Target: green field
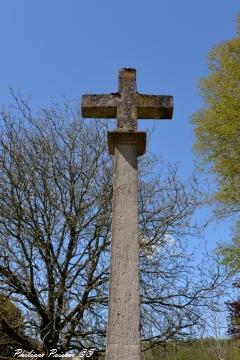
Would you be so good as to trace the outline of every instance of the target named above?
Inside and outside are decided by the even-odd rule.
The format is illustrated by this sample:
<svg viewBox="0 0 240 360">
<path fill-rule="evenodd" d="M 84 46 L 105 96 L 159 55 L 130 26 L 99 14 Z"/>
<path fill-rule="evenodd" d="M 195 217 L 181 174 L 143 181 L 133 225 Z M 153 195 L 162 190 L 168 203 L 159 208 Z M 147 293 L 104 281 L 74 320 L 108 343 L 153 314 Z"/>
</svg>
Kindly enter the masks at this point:
<svg viewBox="0 0 240 360">
<path fill-rule="evenodd" d="M 240 360 L 240 340 L 236 341 L 230 340 L 223 340 L 217 341 L 211 338 L 200 340 L 194 340 L 174 342 L 169 342 L 166 347 L 160 345 L 156 345 L 152 348 L 146 351 L 143 351 L 141 355 L 141 360 Z M 99 360 L 103 360 L 104 356 L 99 354 L 99 356 L 94 357 Z"/>
</svg>

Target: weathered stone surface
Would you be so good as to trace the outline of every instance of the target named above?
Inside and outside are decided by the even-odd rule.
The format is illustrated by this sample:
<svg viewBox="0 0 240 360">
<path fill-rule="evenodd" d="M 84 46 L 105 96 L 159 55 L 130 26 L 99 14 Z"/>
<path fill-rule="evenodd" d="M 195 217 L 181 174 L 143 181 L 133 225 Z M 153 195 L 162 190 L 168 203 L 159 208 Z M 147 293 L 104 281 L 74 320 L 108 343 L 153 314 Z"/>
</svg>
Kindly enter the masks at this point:
<svg viewBox="0 0 240 360">
<path fill-rule="evenodd" d="M 109 152 L 111 155 L 115 155 L 115 147 L 119 144 L 132 145 L 136 145 L 137 147 L 137 156 L 141 156 L 145 153 L 146 145 L 146 132 L 139 132 L 141 131 L 133 132 L 123 132 L 116 131 L 112 132 L 108 132 L 108 146 Z"/>
<path fill-rule="evenodd" d="M 118 94 L 112 94 L 106 95 L 102 94 L 96 95 L 83 95 L 82 100 L 81 111 L 82 109 L 82 116 L 85 118 L 116 118 L 117 112 L 117 105 L 120 99 L 120 94 L 116 93 Z"/>
<path fill-rule="evenodd" d="M 137 97 L 137 118 L 142 119 L 170 119 L 172 118 L 173 110 L 173 98 L 172 96 L 150 95 L 138 94 Z"/>
<path fill-rule="evenodd" d="M 85 95 L 82 99 L 82 117 L 97 118 L 117 118 L 117 131 L 108 133 L 108 144 L 110 154 L 115 155 L 114 173 L 112 229 L 109 298 L 109 308 L 107 334 L 107 345 L 106 360 L 140 360 L 140 321 L 139 268 L 139 239 L 138 228 L 137 157 L 144 154 L 146 142 L 146 132 L 137 132 L 137 118 L 170 119 L 173 111 L 173 96 L 163 96 L 138 94 L 136 90 L 136 71 L 132 69 L 121 69 L 119 75 L 118 93 L 106 95 Z"/>
<path fill-rule="evenodd" d="M 115 170 L 113 200 L 113 215 L 112 230 L 111 253 L 110 283 L 108 327 L 107 336 L 107 347 L 106 360 L 140 360 L 140 321 L 139 268 L 138 215 L 137 190 L 138 185 L 137 172 L 137 145 L 116 144 L 115 151 Z"/>
<path fill-rule="evenodd" d="M 117 129 L 120 131 L 137 131 L 137 119 L 171 119 L 173 111 L 173 97 L 171 96 L 138 94 L 136 90 L 136 73 L 135 69 L 121 69 L 119 75 L 119 92 L 106 95 L 102 94 L 98 95 L 83 95 L 81 108 L 83 117 L 94 118 L 117 118 Z"/>
</svg>

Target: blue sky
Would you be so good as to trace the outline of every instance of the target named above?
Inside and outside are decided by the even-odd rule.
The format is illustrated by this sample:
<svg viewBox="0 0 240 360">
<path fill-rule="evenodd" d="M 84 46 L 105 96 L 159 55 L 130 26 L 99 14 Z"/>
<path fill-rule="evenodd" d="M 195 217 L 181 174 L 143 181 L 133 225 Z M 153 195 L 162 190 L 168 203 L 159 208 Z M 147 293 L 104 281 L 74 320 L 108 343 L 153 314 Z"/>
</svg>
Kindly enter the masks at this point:
<svg viewBox="0 0 240 360">
<path fill-rule="evenodd" d="M 36 110 L 55 101 L 61 101 L 64 94 L 75 98 L 87 92 L 103 93 L 116 91 L 118 70 L 123 67 L 133 67 L 137 69 L 138 90 L 144 93 L 173 95 L 175 106 L 173 121 L 140 121 L 139 129 L 154 129 L 149 149 L 170 162 L 180 161 L 180 173 L 185 177 L 191 174 L 195 158 L 192 152 L 193 136 L 193 128 L 189 121 L 193 112 L 200 108 L 202 104 L 197 85 L 199 79 L 207 74 L 207 55 L 212 46 L 235 35 L 235 17 L 240 8 L 236 0 L 203 0 L 199 1 L 187 0 L 85 0 L 2 0 L 0 4 L 0 47 L 1 51 L 0 82 L 0 105 L 10 101 L 9 87 L 20 88 L 24 95 L 31 95 L 33 106 Z M 227 223 L 209 226 L 205 236 L 211 239 L 211 248 L 216 241 L 227 237 L 229 227 Z M 204 211 L 201 216 L 207 216 L 210 212 Z"/>
</svg>

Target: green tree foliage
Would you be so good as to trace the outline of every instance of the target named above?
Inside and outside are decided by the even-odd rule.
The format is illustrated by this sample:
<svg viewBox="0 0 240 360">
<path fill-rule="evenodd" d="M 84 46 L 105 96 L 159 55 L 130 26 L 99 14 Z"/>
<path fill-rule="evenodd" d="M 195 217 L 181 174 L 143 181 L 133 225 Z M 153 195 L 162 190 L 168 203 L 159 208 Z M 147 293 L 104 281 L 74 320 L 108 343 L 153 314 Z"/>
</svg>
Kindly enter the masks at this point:
<svg viewBox="0 0 240 360">
<path fill-rule="evenodd" d="M 215 175 L 217 186 L 212 200 L 217 204 L 217 213 L 223 218 L 229 215 L 239 215 L 240 209 L 240 30 L 240 15 L 238 18 L 238 30 L 235 37 L 213 48 L 208 57 L 209 70 L 209 74 L 207 78 L 201 80 L 200 85 L 201 92 L 205 104 L 205 108 L 195 113 L 193 117 L 196 139 L 195 148 L 207 170 Z M 240 270 L 240 225 L 238 221 L 234 234 L 232 244 L 221 246 L 220 250 L 223 260 L 223 264 L 229 268 L 233 274 L 237 274 Z M 229 334 L 234 337 L 240 337 L 240 299 L 233 302 L 227 302 L 230 316 Z"/>
<path fill-rule="evenodd" d="M 207 170 L 216 175 L 217 187 L 214 195 L 214 199 L 220 207 L 221 211 L 221 215 L 232 214 L 240 211 L 240 34 L 238 31 L 236 37 L 224 42 L 213 48 L 208 57 L 209 66 L 209 73 L 208 77 L 201 80 L 200 85 L 201 92 L 205 105 L 205 107 L 193 115 L 193 123 L 196 125 L 195 130 L 196 139 L 195 148 Z M 240 24 L 240 16 L 237 23 Z"/>
<path fill-rule="evenodd" d="M 6 323 L 10 323 L 13 330 L 22 335 L 24 326 L 23 323 L 23 319 L 20 310 L 6 297 L 2 294 L 0 294 L 0 357 L 9 357 L 13 355 L 16 345 L 12 338 L 9 335 L 6 327 Z"/>
<path fill-rule="evenodd" d="M 223 244 L 225 245 L 219 247 L 219 250 L 223 260 L 222 261 L 223 265 L 228 266 L 234 276 L 236 274 L 239 272 L 240 268 L 240 222 L 238 221 L 234 230 L 233 238 L 231 244 Z"/>
<path fill-rule="evenodd" d="M 232 244 L 226 245 L 226 244 L 220 247 L 220 252 L 222 256 L 223 260 L 223 264 L 228 267 L 231 271 L 233 275 L 238 275 L 240 270 L 240 238 L 239 233 L 240 235 L 240 222 L 238 222 L 236 228 Z M 231 337 L 235 338 L 240 339 L 240 297 L 233 301 L 229 301 L 226 303 L 229 313 L 229 323 L 228 332 Z M 233 283 L 234 288 L 240 290 L 240 281 L 238 280 Z"/>
<path fill-rule="evenodd" d="M 233 338 L 240 339 L 240 298 L 236 299 L 238 300 L 227 302 L 227 306 L 229 311 L 230 324 L 228 330 L 229 335 Z M 240 288 L 240 281 L 238 281 L 233 284 L 235 288 Z"/>
</svg>

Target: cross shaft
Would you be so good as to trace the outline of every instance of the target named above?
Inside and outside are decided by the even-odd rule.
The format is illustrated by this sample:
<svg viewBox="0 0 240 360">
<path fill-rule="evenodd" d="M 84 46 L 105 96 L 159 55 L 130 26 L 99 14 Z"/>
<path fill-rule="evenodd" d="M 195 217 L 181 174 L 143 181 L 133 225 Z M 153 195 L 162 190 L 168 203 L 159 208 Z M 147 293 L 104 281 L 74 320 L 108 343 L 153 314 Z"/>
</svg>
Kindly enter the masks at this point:
<svg viewBox="0 0 240 360">
<path fill-rule="evenodd" d="M 151 95 L 139 94 L 136 89 L 136 69 L 124 69 L 126 68 L 120 70 L 119 75 L 119 84 L 117 93 L 105 94 L 98 94 L 84 95 L 82 99 L 82 103 L 81 107 L 82 111 L 82 116 L 86 118 L 117 118 L 117 131 L 137 131 L 137 119 L 171 119 L 173 111 L 173 97 L 165 95 Z"/>
<path fill-rule="evenodd" d="M 84 95 L 82 101 L 82 116 L 90 118 L 117 118 L 117 131 L 108 132 L 108 145 L 110 154 L 115 156 L 114 165 L 113 197 L 112 204 L 112 227 L 109 287 L 108 320 L 107 329 L 106 360 L 140 360 L 140 288 L 139 265 L 139 237 L 138 214 L 138 156 L 145 154 L 146 132 L 137 131 L 137 118 L 142 119 L 171 119 L 173 110 L 173 96 L 145 95 L 139 94 L 136 89 L 136 71 L 132 69 L 121 69 L 119 76 L 118 93 L 94 95 Z"/>
</svg>

